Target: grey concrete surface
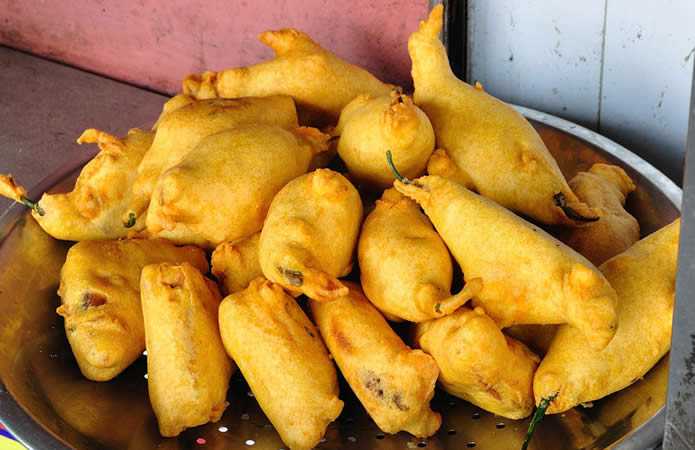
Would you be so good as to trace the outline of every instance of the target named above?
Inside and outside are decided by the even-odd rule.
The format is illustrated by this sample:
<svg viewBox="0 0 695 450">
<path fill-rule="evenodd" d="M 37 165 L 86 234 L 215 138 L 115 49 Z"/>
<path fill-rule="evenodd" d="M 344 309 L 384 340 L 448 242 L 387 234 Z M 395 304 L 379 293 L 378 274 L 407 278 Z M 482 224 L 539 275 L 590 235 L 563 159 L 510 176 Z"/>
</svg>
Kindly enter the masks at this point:
<svg viewBox="0 0 695 450">
<path fill-rule="evenodd" d="M 30 188 L 67 163 L 78 160 L 96 151 L 96 145 L 79 145 L 74 142 L 84 129 L 93 127 L 118 135 L 124 134 L 131 127 L 150 127 L 157 117 L 166 98 L 161 95 L 0 46 L 0 173 L 12 173 L 19 182 Z M 8 200 L 0 199 L 0 211 L 4 211 L 10 204 Z"/>
</svg>

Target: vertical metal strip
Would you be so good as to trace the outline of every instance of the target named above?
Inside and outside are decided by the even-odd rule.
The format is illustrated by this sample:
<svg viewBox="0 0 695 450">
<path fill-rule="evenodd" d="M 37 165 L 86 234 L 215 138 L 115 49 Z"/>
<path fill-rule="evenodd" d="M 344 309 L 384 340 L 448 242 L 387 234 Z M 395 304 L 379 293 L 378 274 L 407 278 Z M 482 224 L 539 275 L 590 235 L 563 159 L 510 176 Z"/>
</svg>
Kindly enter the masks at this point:
<svg viewBox="0 0 695 450">
<path fill-rule="evenodd" d="M 466 80 L 467 60 L 467 0 L 429 0 L 430 9 L 438 4 L 443 3 L 445 11 L 442 38 L 442 41 L 446 47 L 450 62 L 451 67 L 456 76 L 463 80 Z"/>
<path fill-rule="evenodd" d="M 694 70 L 690 105 L 689 128 L 686 146 L 686 159 L 684 179 L 682 215 L 676 286 L 676 299 L 674 312 L 672 342 L 670 357 L 669 385 L 666 412 L 666 419 L 663 450 L 695 450 L 695 72 Z"/>
</svg>

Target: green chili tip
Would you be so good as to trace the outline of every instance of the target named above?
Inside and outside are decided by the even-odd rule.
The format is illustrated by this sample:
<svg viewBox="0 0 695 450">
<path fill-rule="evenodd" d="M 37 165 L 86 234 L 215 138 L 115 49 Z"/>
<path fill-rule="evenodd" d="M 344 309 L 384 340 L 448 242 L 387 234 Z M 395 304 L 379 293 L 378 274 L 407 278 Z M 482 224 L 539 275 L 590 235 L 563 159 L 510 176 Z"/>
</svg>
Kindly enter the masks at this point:
<svg viewBox="0 0 695 450">
<path fill-rule="evenodd" d="M 126 228 L 130 228 L 134 226 L 136 222 L 136 215 L 134 212 L 130 212 L 128 216 L 128 220 L 127 221 L 124 225 Z"/>
<path fill-rule="evenodd" d="M 527 450 L 531 440 L 534 434 L 536 427 L 541 421 L 545 415 L 548 408 L 552 402 L 558 396 L 559 392 L 555 392 L 555 393 L 541 400 L 530 422 L 521 450 Z"/>
<path fill-rule="evenodd" d="M 401 175 L 395 166 L 392 155 L 391 151 L 387 149 L 386 153 L 386 157 L 388 166 L 395 178 L 405 184 L 413 184 L 413 181 Z"/>
<path fill-rule="evenodd" d="M 36 212 L 39 216 L 44 216 L 45 214 L 45 210 L 41 207 L 40 206 L 38 202 L 34 202 L 29 199 L 25 197 L 22 197 L 20 202 L 24 205 Z"/>
<path fill-rule="evenodd" d="M 561 208 L 567 217 L 575 221 L 580 222 L 594 222 L 600 219 L 597 217 L 589 217 L 583 216 L 572 208 L 567 205 L 566 196 L 561 192 L 557 192 L 553 197 L 554 203 L 557 207 Z"/>
</svg>

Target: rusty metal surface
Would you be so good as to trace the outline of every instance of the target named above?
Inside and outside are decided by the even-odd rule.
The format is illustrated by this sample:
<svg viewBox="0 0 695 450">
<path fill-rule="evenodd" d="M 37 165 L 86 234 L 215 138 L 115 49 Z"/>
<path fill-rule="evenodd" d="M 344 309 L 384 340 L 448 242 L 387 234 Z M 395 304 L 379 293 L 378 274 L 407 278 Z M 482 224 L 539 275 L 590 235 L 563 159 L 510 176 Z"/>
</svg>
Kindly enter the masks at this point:
<svg viewBox="0 0 695 450">
<path fill-rule="evenodd" d="M 237 1 L 217 0 L 126 0 L 116 1 L 94 0 L 68 0 L 52 1 L 30 0 L 0 0 L 0 44 L 22 49 L 92 71 L 162 92 L 172 93 L 179 90 L 181 79 L 189 73 L 253 64 L 271 56 L 271 52 L 257 41 L 257 35 L 264 30 L 291 27 L 303 29 L 323 45 L 349 61 L 364 66 L 385 81 L 410 85 L 410 61 L 407 54 L 407 38 L 417 27 L 418 21 L 426 16 L 429 4 L 428 0 L 391 0 L 387 1 L 355 0 L 348 2 L 321 0 L 294 1 L 290 0 Z"/>
<path fill-rule="evenodd" d="M 93 155 L 96 149 L 91 145 L 79 146 L 74 142 L 85 128 L 94 127 L 118 135 L 124 133 L 132 126 L 149 126 L 157 117 L 165 97 L 95 75 L 0 46 L 0 173 L 12 172 L 20 183 L 33 187 L 48 174 L 55 173 L 63 164 L 86 160 Z M 0 211 L 5 210 L 11 202 L 0 198 Z"/>
</svg>

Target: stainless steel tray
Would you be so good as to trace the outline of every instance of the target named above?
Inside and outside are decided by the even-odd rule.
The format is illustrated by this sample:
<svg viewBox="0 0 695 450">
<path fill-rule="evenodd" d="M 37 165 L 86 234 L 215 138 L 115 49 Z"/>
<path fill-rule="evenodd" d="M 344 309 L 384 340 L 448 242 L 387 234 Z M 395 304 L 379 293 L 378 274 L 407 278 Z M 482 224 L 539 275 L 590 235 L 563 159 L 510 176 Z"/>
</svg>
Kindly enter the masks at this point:
<svg viewBox="0 0 695 450">
<path fill-rule="evenodd" d="M 57 241 L 47 236 L 19 206 L 12 206 L 0 219 L 0 409 L 0 420 L 27 446 L 39 449 L 77 448 L 180 449 L 281 449 L 285 447 L 259 408 L 239 374 L 234 375 L 229 394 L 230 406 L 220 422 L 188 430 L 177 439 L 161 439 L 147 397 L 144 356 L 113 382 L 99 383 L 87 381 L 80 375 L 65 338 L 62 321 L 56 314 L 58 275 L 69 243 Z M 578 408 L 561 415 L 549 416 L 538 429 L 531 449 L 592 449 L 613 446 L 623 449 L 646 449 L 657 443 L 663 434 L 663 409 L 668 374 L 667 363 L 664 359 L 644 379 L 627 389 L 594 404 L 592 408 Z M 519 449 L 528 423 L 501 419 L 442 392 L 437 393 L 432 406 L 444 415 L 441 430 L 432 438 L 425 440 L 416 439 L 404 433 L 392 436 L 381 433 L 362 409 L 344 381 L 341 386 L 341 396 L 346 402 L 345 410 L 337 422 L 331 425 L 320 449 L 400 449 L 415 448 L 444 449 Z M 598 161 L 617 163 L 627 170 L 639 186 L 628 202 L 628 210 L 639 219 L 644 235 L 670 222 L 679 215 L 681 192 L 677 186 L 652 166 L 619 145 L 589 130 L 555 117 L 524 108 L 518 108 L 534 124 L 568 178 Z M 84 161 L 79 161 L 46 180 L 31 193 L 35 197 L 45 190 L 60 190 L 69 188 Z"/>
</svg>

